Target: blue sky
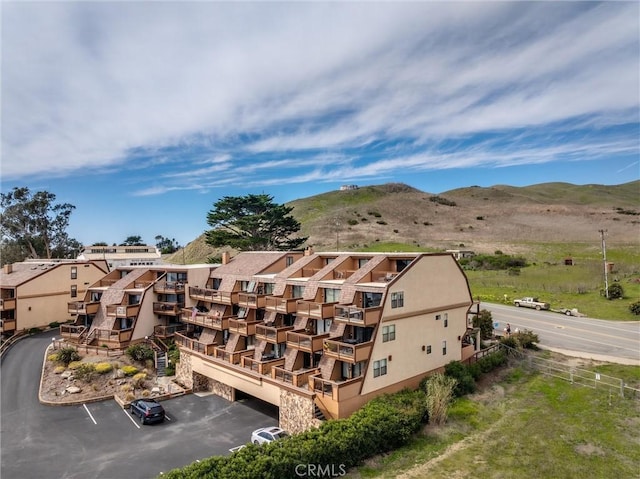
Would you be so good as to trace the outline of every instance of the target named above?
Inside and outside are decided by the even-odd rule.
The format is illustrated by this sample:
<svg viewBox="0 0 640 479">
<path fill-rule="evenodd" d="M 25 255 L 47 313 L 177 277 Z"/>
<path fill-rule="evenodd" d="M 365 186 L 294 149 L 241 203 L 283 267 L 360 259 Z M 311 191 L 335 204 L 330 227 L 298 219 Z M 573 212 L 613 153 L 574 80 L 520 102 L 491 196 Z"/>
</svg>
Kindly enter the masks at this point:
<svg viewBox="0 0 640 479">
<path fill-rule="evenodd" d="M 520 186 L 558 180 L 579 184 L 621 184 L 640 178 L 640 8 L 638 2 L 298 2 L 2 2 L 1 190 L 5 192 L 18 185 L 54 193 L 57 201 L 76 205 L 68 233 L 85 244 L 101 241 L 117 243 L 134 234 L 151 244 L 159 234 L 185 244 L 207 230 L 206 214 L 221 197 L 267 192 L 280 203 L 336 189 L 343 184 L 367 185 L 401 181 L 431 194 L 471 185 L 507 184 Z"/>
</svg>

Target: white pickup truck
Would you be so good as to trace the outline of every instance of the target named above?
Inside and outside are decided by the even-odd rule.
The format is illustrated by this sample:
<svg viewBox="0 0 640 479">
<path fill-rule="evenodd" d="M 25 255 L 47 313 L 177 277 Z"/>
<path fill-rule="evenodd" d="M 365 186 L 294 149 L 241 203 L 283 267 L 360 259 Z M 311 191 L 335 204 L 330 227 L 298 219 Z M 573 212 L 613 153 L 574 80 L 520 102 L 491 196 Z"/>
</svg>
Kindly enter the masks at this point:
<svg viewBox="0 0 640 479">
<path fill-rule="evenodd" d="M 515 299 L 513 302 L 516 307 L 524 307 L 533 308 L 537 310 L 550 310 L 550 303 L 541 302 L 538 298 L 532 297 L 525 297 L 520 299 Z"/>
</svg>

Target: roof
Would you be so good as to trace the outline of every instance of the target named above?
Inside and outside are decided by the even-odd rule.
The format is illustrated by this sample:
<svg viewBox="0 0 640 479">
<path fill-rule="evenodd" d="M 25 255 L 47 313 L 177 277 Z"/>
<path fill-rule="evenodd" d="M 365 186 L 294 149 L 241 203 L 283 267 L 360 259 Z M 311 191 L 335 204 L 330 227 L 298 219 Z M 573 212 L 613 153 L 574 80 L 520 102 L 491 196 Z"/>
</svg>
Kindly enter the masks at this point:
<svg viewBox="0 0 640 479">
<path fill-rule="evenodd" d="M 27 282 L 41 275 L 62 265 L 82 265 L 92 263 L 89 261 L 78 261 L 72 260 L 62 261 L 34 260 L 10 264 L 12 272 L 8 274 L 3 267 L 0 271 L 0 285 L 3 287 L 15 287 Z"/>
</svg>

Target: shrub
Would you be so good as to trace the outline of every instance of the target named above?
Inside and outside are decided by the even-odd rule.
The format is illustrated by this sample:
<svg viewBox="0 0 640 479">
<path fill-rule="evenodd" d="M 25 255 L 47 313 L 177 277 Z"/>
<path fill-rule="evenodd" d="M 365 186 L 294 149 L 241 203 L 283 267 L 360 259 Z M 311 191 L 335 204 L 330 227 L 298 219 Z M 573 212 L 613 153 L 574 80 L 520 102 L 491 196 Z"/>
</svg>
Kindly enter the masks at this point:
<svg viewBox="0 0 640 479">
<path fill-rule="evenodd" d="M 354 226 L 352 225 L 357 225 L 359 223 L 358 220 L 354 219 L 349 219 L 348 222 L 349 225 Z"/>
<path fill-rule="evenodd" d="M 81 360 L 76 360 L 78 361 L 73 361 L 68 364 L 68 368 L 72 370 L 76 370 L 81 367 L 83 363 L 82 362 Z"/>
<path fill-rule="evenodd" d="M 135 374 L 132 379 L 132 385 L 134 389 L 139 389 L 144 387 L 145 380 L 147 379 L 147 375 L 144 371 L 139 373 Z"/>
<path fill-rule="evenodd" d="M 52 354 L 50 354 L 47 356 L 47 360 L 53 362 L 59 361 L 58 360 L 58 354 L 56 353 Z"/>
<path fill-rule="evenodd" d="M 126 365 L 121 368 L 121 369 L 126 376 L 132 376 L 138 373 L 138 368 L 134 367 L 136 366 L 128 365 Z"/>
<path fill-rule="evenodd" d="M 105 374 L 110 372 L 114 369 L 113 368 L 112 364 L 107 362 L 103 362 L 95 365 L 95 371 L 99 374 Z"/>
<path fill-rule="evenodd" d="M 33 327 L 28 330 L 28 334 L 32 335 L 37 334 L 43 331 L 39 328 L 37 327 Z"/>
<path fill-rule="evenodd" d="M 79 354 L 75 348 L 68 346 L 69 347 L 64 347 L 60 349 L 57 353 L 58 361 L 62 363 L 66 366 L 73 361 L 79 361 L 81 358 Z"/>
<path fill-rule="evenodd" d="M 134 401 L 135 397 L 136 396 L 131 393 L 127 393 L 125 399 L 128 402 Z"/>
<path fill-rule="evenodd" d="M 148 389 L 146 389 L 142 392 L 142 396 L 145 397 L 149 397 L 151 393 Z"/>
<path fill-rule="evenodd" d="M 448 407 L 453 397 L 456 381 L 453 377 L 447 376 L 440 373 L 436 373 L 426 382 L 427 408 L 430 423 L 438 425 L 446 423 Z"/>
<path fill-rule="evenodd" d="M 387 225 L 387 222 L 383 220 L 379 220 L 375 222 L 378 224 L 381 225 Z"/>
<path fill-rule="evenodd" d="M 629 307 L 630 312 L 635 315 L 640 315 L 640 301 L 637 301 L 637 302 L 630 304 Z"/>
<path fill-rule="evenodd" d="M 535 343 L 539 342 L 538 336 L 530 330 L 524 330 L 513 334 L 512 336 L 516 341 L 519 347 L 527 349 L 538 349 Z"/>
<path fill-rule="evenodd" d="M 129 346 L 126 350 L 126 354 L 132 359 L 136 361 L 144 361 L 148 359 L 154 359 L 154 353 L 152 349 L 148 346 L 144 344 L 139 343 Z"/>
<path fill-rule="evenodd" d="M 474 315 L 473 320 L 473 328 L 480 328 L 481 339 L 485 340 L 493 337 L 493 324 L 492 313 L 488 310 L 484 309 L 479 312 L 479 315 Z"/>
<path fill-rule="evenodd" d="M 52 329 L 56 328 L 60 326 L 60 324 L 61 323 L 53 321 L 55 322 L 53 322 L 49 323 L 49 327 Z"/>
<path fill-rule="evenodd" d="M 430 197 L 429 200 L 438 204 L 440 204 L 448 206 L 456 206 L 456 204 L 454 201 L 448 200 L 442 197 L 436 195 Z"/>
<path fill-rule="evenodd" d="M 373 216 L 377 218 L 380 218 L 382 216 L 379 212 L 375 211 L 368 211 L 368 215 Z"/>
<path fill-rule="evenodd" d="M 129 384 L 123 384 L 120 388 L 121 391 L 126 393 L 132 391 L 133 389 L 133 387 Z"/>
<path fill-rule="evenodd" d="M 453 392 L 457 397 L 463 396 L 470 393 L 473 393 L 476 389 L 474 378 L 466 365 L 465 365 L 459 361 L 451 361 L 445 365 L 445 370 L 444 372 L 445 376 L 455 379 L 456 383 Z"/>
<path fill-rule="evenodd" d="M 54 374 L 60 374 L 66 370 L 67 369 L 63 366 L 56 366 L 54 370 Z"/>
<path fill-rule="evenodd" d="M 624 297 L 624 291 L 622 285 L 619 283 L 615 282 L 609 286 L 608 291 L 609 295 L 608 299 L 612 300 L 613 299 L 619 299 Z"/>
<path fill-rule="evenodd" d="M 95 374 L 95 369 L 94 364 L 90 363 L 82 363 L 74 370 L 74 377 L 81 380 L 85 382 L 90 382 L 93 378 Z"/>
</svg>

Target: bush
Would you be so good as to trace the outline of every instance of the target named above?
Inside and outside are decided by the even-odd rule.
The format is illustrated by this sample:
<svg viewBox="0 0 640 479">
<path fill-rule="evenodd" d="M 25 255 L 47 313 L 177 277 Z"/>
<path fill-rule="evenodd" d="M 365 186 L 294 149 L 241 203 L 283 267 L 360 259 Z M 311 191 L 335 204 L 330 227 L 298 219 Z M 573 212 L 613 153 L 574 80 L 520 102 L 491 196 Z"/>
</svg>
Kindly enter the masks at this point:
<svg viewBox="0 0 640 479">
<path fill-rule="evenodd" d="M 47 357 L 47 361 L 55 362 L 58 361 L 58 354 L 56 353 L 52 354 L 49 354 Z"/>
<path fill-rule="evenodd" d="M 640 301 L 639 301 L 629 305 L 629 309 L 632 314 L 636 315 L 640 315 Z"/>
<path fill-rule="evenodd" d="M 455 379 L 456 383 L 453 392 L 457 398 L 470 393 L 473 393 L 476 389 L 474 378 L 466 365 L 465 365 L 459 361 L 451 361 L 445 365 L 445 369 L 444 372 L 445 376 Z"/>
<path fill-rule="evenodd" d="M 154 360 L 154 353 L 152 349 L 148 346 L 144 344 L 139 343 L 129 346 L 126 350 L 126 354 L 132 359 L 136 361 L 144 361 L 148 359 Z"/>
<path fill-rule="evenodd" d="M 56 328 L 60 326 L 60 323 L 58 322 L 51 322 L 50 324 L 49 322 L 49 327 L 52 329 Z"/>
<path fill-rule="evenodd" d="M 32 335 L 37 334 L 43 331 L 39 328 L 37 327 L 33 327 L 28 330 L 28 334 Z"/>
<path fill-rule="evenodd" d="M 512 336 L 516 341 L 519 347 L 527 349 L 538 349 L 535 343 L 539 342 L 538 336 L 530 330 L 524 330 L 513 334 Z"/>
<path fill-rule="evenodd" d="M 60 374 L 66 370 L 67 369 L 63 366 L 57 366 L 54 370 L 54 374 Z"/>
<path fill-rule="evenodd" d="M 67 365 L 70 370 L 76 370 L 82 366 L 83 362 L 79 360 L 77 361 L 73 361 Z"/>
<path fill-rule="evenodd" d="M 144 387 L 145 381 L 147 378 L 147 373 L 143 372 L 142 372 L 135 374 L 132 379 L 132 385 L 134 389 L 140 389 Z"/>
<path fill-rule="evenodd" d="M 136 374 L 140 370 L 134 366 L 130 365 L 126 365 L 121 368 L 121 369 L 126 376 L 132 376 Z"/>
<path fill-rule="evenodd" d="M 438 373 L 430 378 L 426 383 L 427 409 L 430 423 L 438 425 L 446 423 L 448 407 L 452 399 L 457 383 L 455 378 Z"/>
<path fill-rule="evenodd" d="M 349 225 L 354 226 L 352 225 L 357 225 L 359 223 L 358 220 L 354 219 L 349 219 L 348 222 Z"/>
<path fill-rule="evenodd" d="M 106 374 L 112 371 L 113 367 L 111 363 L 106 362 L 102 362 L 95 365 L 95 371 L 99 374 Z"/>
<path fill-rule="evenodd" d="M 493 324 L 492 313 L 488 310 L 484 309 L 479 312 L 479 315 L 474 315 L 473 320 L 473 328 L 480 328 L 481 339 L 485 340 L 493 338 Z"/>
<path fill-rule="evenodd" d="M 608 291 L 609 295 L 608 299 L 612 300 L 615 299 L 620 299 L 624 297 L 624 291 L 622 285 L 619 283 L 615 282 L 609 286 Z"/>
<path fill-rule="evenodd" d="M 57 353 L 58 361 L 62 363 L 66 366 L 73 361 L 79 361 L 81 358 L 79 354 L 75 348 L 68 346 L 70 347 L 64 347 L 60 349 Z"/>
<path fill-rule="evenodd" d="M 95 374 L 95 369 L 94 364 L 90 363 L 82 363 L 74 370 L 74 377 L 81 380 L 85 382 L 90 382 L 93 378 Z"/>
</svg>

